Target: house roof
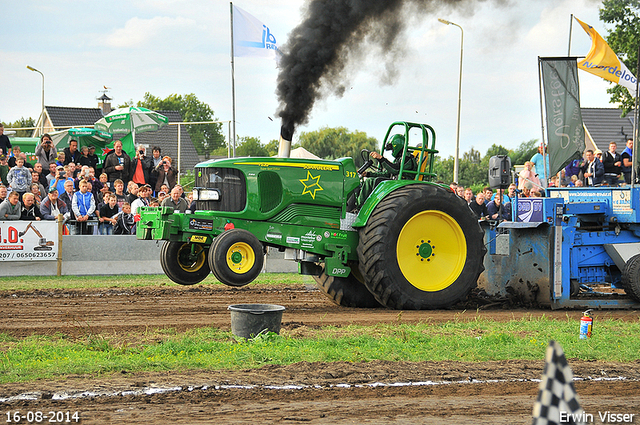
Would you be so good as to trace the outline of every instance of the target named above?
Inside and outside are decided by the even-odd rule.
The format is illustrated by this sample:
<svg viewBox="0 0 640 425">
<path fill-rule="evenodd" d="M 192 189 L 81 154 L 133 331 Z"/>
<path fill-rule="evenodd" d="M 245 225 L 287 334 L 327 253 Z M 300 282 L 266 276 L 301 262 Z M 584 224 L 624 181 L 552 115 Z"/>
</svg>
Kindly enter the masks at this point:
<svg viewBox="0 0 640 425">
<path fill-rule="evenodd" d="M 45 106 L 45 112 L 52 127 L 60 128 L 93 126 L 94 123 L 103 117 L 102 108 L 89 108 Z M 163 156 L 168 155 L 173 159 L 173 163 L 177 165 L 178 139 L 178 125 L 166 125 L 157 131 L 136 134 L 136 143 L 148 146 L 148 154 L 151 155 L 151 148 L 159 145 Z M 200 160 L 191 139 L 184 126 L 180 126 L 181 130 L 180 139 L 181 145 L 180 172 L 191 171 Z M 169 123 L 183 121 L 179 111 L 156 111 L 168 117 Z M 119 135 L 115 139 L 120 139 L 124 135 Z"/>
<path fill-rule="evenodd" d="M 622 109 L 614 108 L 581 108 L 583 121 L 587 134 L 587 139 L 590 139 L 600 150 L 604 151 L 608 150 L 608 146 L 611 141 L 615 141 L 619 147 L 618 152 L 621 145 L 624 150 L 624 146 L 628 138 L 632 137 L 633 131 L 633 110 L 624 118 L 621 117 Z"/>
<path fill-rule="evenodd" d="M 62 107 L 56 106 L 45 106 L 46 112 L 51 122 L 54 127 L 73 127 L 90 126 L 103 117 L 102 110 L 98 108 Z"/>
</svg>

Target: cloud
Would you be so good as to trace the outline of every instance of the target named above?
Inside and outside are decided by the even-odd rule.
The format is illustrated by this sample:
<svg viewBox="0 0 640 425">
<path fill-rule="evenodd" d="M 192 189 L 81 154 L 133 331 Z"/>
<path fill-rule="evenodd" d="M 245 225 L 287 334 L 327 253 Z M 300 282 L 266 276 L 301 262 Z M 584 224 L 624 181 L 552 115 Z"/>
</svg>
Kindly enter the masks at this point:
<svg viewBox="0 0 640 425">
<path fill-rule="evenodd" d="M 158 39 L 167 39 L 167 33 L 173 33 L 177 30 L 188 29 L 192 28 L 197 24 L 194 20 L 182 17 L 171 18 L 167 17 L 156 17 L 149 19 L 142 19 L 135 17 L 128 20 L 122 28 L 117 29 L 105 38 L 103 44 L 109 47 L 116 48 L 134 48 L 142 46 L 152 41 L 157 44 Z"/>
<path fill-rule="evenodd" d="M 571 14 L 575 13 L 578 18 L 596 26 L 597 30 L 602 33 L 601 29 L 602 25 L 598 20 L 598 9 L 593 7 L 594 1 L 590 0 L 565 0 L 559 2 L 555 2 L 542 10 L 537 24 L 531 28 L 525 39 L 528 46 L 535 49 L 542 55 L 551 55 L 555 56 L 566 55 L 568 46 L 570 19 Z M 589 49 L 591 41 L 573 19 L 572 52 L 580 52 L 584 55 Z"/>
</svg>

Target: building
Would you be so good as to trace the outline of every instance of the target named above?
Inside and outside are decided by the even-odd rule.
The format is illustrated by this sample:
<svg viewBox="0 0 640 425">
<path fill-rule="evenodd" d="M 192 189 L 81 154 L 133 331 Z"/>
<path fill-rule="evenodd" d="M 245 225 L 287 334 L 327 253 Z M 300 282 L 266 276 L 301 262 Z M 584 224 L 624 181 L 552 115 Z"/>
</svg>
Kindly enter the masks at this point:
<svg viewBox="0 0 640 425">
<path fill-rule="evenodd" d="M 633 133 L 633 127 L 634 115 L 633 110 L 629 112 L 625 118 L 621 117 L 622 110 L 617 108 L 581 108 L 582 117 L 585 130 L 585 139 L 586 149 L 593 149 L 597 148 L 604 152 L 608 150 L 610 141 L 615 141 L 618 147 L 617 152 L 621 153 L 625 146 L 626 140 L 632 137 Z"/>
</svg>

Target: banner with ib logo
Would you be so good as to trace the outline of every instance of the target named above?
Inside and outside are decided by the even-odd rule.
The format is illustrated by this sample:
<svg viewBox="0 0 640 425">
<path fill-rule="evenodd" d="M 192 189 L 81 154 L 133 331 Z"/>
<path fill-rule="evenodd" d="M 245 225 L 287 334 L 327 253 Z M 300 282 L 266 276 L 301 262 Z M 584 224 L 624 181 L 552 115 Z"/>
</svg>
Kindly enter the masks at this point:
<svg viewBox="0 0 640 425">
<path fill-rule="evenodd" d="M 233 38 L 234 56 L 238 57 L 243 56 L 275 56 L 277 49 L 277 42 L 275 37 L 267 26 L 250 14 L 234 5 L 233 8 Z"/>
</svg>

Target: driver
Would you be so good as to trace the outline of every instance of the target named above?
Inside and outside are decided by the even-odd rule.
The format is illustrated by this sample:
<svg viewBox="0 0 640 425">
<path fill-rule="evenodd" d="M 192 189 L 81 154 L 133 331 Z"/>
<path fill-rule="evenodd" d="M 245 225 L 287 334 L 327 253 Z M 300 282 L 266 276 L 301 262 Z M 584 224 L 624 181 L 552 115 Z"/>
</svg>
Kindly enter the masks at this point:
<svg viewBox="0 0 640 425">
<path fill-rule="evenodd" d="M 377 160 L 383 170 L 379 172 L 372 172 L 366 171 L 362 173 L 362 177 L 366 177 L 363 182 L 360 192 L 357 196 L 357 200 L 356 204 L 358 208 L 362 206 L 380 179 L 389 179 L 399 174 L 401 162 L 404 161 L 404 171 L 417 171 L 417 160 L 409 151 L 403 158 L 402 154 L 405 142 L 405 137 L 400 134 L 395 134 L 385 146 L 385 150 L 391 151 L 394 158 L 393 163 L 377 152 L 370 152 L 370 157 Z M 413 179 L 415 174 L 408 174 L 403 176 L 404 179 Z"/>
</svg>

